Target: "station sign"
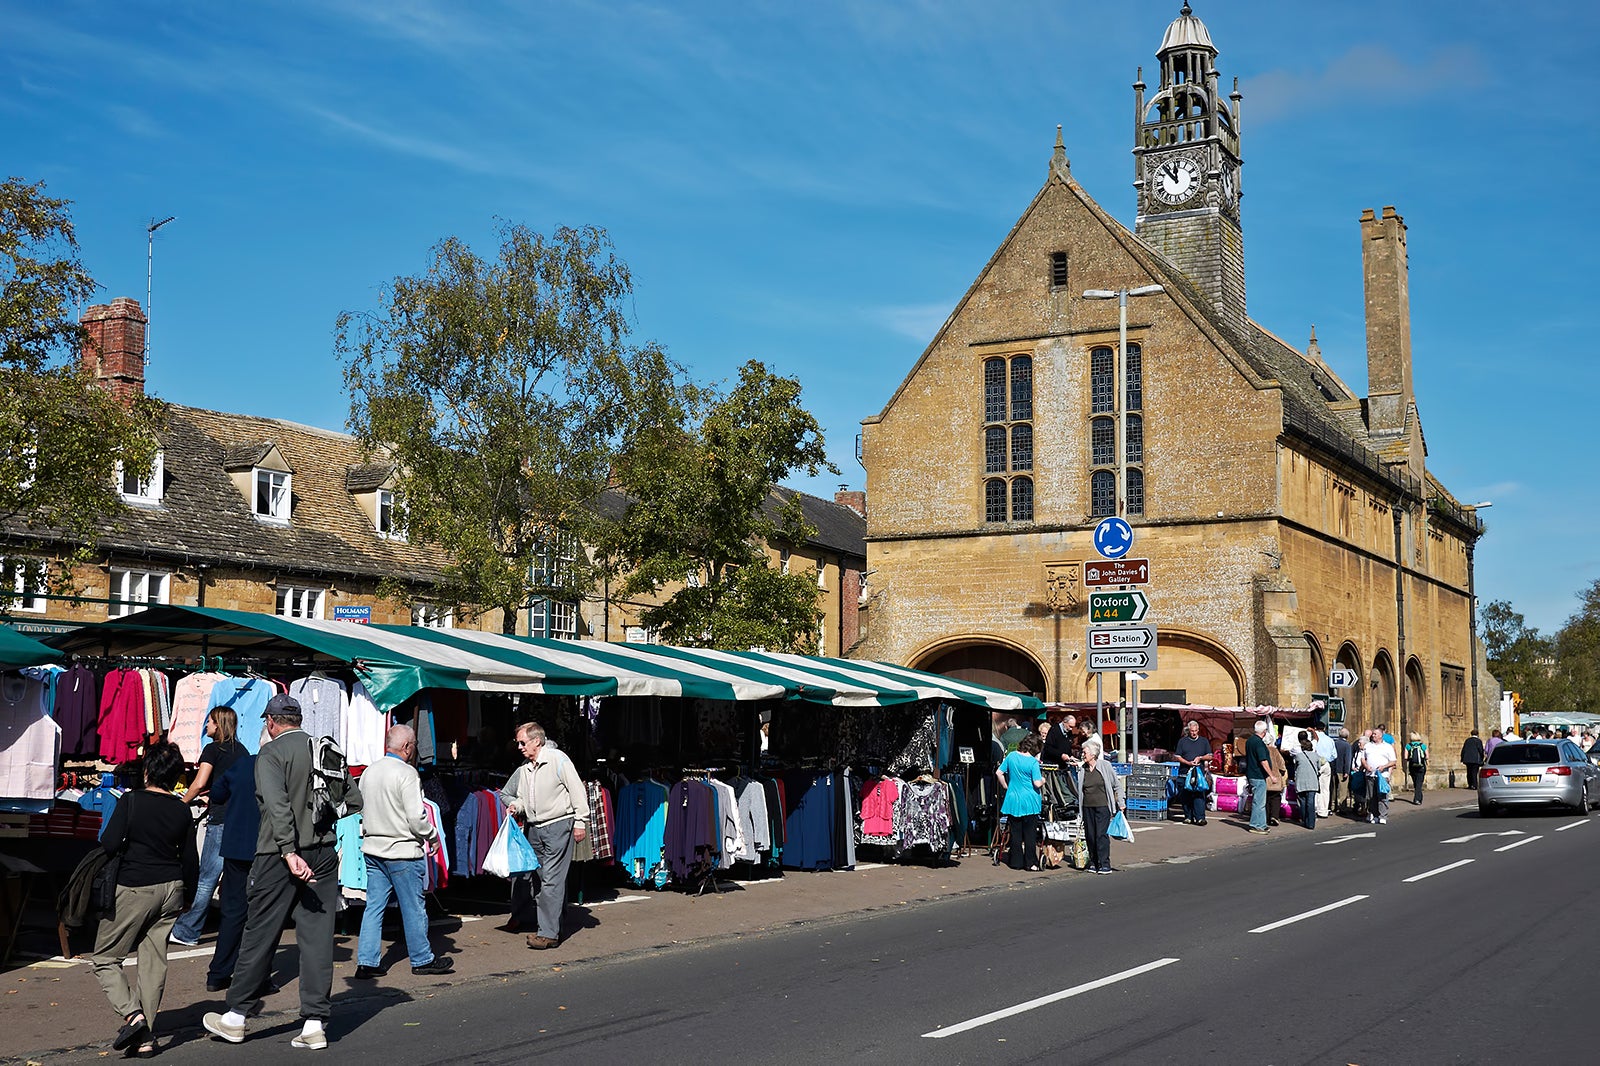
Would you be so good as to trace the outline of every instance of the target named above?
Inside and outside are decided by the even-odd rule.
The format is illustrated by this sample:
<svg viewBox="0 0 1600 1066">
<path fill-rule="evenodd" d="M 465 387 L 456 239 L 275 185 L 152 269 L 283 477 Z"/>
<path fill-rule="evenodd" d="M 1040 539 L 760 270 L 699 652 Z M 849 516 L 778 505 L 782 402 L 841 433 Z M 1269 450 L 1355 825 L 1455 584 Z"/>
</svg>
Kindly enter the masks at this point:
<svg viewBox="0 0 1600 1066">
<path fill-rule="evenodd" d="M 1099 560 L 1089 561 L 1084 564 L 1084 585 L 1089 586 L 1101 586 L 1142 585 L 1150 582 L 1150 566 L 1148 560 L 1123 558 L 1118 560 Z"/>
<path fill-rule="evenodd" d="M 1131 650 L 1155 647 L 1157 642 L 1156 626 L 1114 626 L 1092 627 L 1087 631 L 1087 648 L 1088 652 L 1115 650 Z"/>
<path fill-rule="evenodd" d="M 1143 621 L 1149 611 L 1149 600 L 1143 592 L 1136 590 L 1123 591 L 1093 591 L 1089 593 L 1089 622 L 1094 623 L 1130 623 Z"/>
</svg>

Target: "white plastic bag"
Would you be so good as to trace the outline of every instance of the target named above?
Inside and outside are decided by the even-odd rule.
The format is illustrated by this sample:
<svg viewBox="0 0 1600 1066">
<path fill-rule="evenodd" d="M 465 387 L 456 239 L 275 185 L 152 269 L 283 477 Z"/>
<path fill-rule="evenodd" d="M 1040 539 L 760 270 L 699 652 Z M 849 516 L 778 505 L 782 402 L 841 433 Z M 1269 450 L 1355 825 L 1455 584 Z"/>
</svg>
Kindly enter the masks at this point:
<svg viewBox="0 0 1600 1066">
<path fill-rule="evenodd" d="M 506 878 L 533 871 L 538 868 L 538 860 L 520 827 L 509 817 L 502 822 L 483 864 L 483 872 Z"/>
</svg>

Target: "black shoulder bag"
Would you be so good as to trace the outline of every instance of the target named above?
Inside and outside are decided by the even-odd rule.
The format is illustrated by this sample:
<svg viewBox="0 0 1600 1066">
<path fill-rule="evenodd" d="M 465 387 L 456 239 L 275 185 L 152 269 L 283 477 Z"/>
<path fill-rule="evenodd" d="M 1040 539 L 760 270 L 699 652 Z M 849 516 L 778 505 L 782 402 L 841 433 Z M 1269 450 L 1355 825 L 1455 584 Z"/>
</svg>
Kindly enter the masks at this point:
<svg viewBox="0 0 1600 1066">
<path fill-rule="evenodd" d="M 125 831 L 122 843 L 95 875 L 91 883 L 89 900 L 90 908 L 97 911 L 104 917 L 113 917 L 115 912 L 115 901 L 121 859 L 127 848 L 127 836 Z M 119 802 L 130 803 L 135 790 L 128 790 Z M 131 827 L 132 817 L 131 805 L 127 812 L 127 821 Z"/>
</svg>

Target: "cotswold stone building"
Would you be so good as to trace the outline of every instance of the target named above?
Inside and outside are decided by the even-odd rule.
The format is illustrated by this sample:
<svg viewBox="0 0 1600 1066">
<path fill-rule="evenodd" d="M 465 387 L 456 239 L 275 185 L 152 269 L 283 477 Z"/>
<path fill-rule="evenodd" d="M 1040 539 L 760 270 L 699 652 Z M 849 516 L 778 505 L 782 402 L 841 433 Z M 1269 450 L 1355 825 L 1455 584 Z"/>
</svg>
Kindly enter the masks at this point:
<svg viewBox="0 0 1600 1066">
<path fill-rule="evenodd" d="M 1475 686 L 1471 555 L 1482 525 L 1428 472 L 1425 439 L 1412 382 L 1406 225 L 1394 208 L 1366 212 L 1351 233 L 1365 271 L 1368 371 L 1366 396 L 1341 379 L 1322 358 L 1314 336 L 1302 351 L 1248 317 L 1238 91 L 1222 87 L 1210 33 L 1185 5 L 1158 49 L 1159 83 L 1136 85 L 1137 221 L 1130 232 L 1074 181 L 1060 137 L 1044 184 L 881 412 L 864 420 L 863 449 L 867 471 L 870 622 L 860 653 L 1067 701 L 1094 699 L 1095 677 L 1086 670 L 1085 562 L 1098 559 L 1090 533 L 1101 516 L 1123 514 L 1136 532 L 1132 556 L 1151 560 L 1151 618 L 1159 630 L 1159 669 L 1141 684 L 1173 703 L 1306 707 L 1335 666 L 1354 667 L 1362 681 L 1346 693 L 1352 726 L 1379 722 L 1424 733 L 1444 752 L 1471 729 Z M 1127 348 L 1119 350 L 1119 300 L 1102 298 L 1126 290 Z"/>
</svg>

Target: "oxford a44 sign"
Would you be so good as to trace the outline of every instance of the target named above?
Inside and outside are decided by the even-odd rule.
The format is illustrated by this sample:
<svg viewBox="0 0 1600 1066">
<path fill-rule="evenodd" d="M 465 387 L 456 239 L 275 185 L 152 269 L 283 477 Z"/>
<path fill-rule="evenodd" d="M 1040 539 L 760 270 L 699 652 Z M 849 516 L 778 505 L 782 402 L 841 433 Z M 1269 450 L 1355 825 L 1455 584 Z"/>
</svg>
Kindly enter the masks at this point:
<svg viewBox="0 0 1600 1066">
<path fill-rule="evenodd" d="M 1094 623 L 1132 623 L 1142 621 L 1148 613 L 1149 601 L 1146 595 L 1140 590 L 1118 591 L 1097 591 L 1089 592 L 1089 622 Z"/>
</svg>

